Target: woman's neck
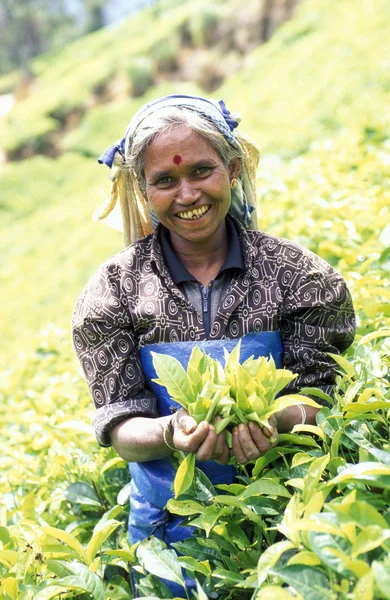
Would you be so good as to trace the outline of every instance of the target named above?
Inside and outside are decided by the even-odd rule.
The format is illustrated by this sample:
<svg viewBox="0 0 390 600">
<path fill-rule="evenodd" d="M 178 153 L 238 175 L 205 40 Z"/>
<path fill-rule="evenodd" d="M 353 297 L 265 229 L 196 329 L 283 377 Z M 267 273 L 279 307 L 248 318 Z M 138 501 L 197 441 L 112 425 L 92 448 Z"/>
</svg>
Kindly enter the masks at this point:
<svg viewBox="0 0 390 600">
<path fill-rule="evenodd" d="M 189 272 L 204 285 L 206 286 L 215 278 L 226 259 L 228 251 L 228 240 L 225 222 L 222 227 L 208 240 L 197 243 L 185 240 L 176 235 L 171 235 L 171 243 L 174 250 L 180 260 Z"/>
</svg>

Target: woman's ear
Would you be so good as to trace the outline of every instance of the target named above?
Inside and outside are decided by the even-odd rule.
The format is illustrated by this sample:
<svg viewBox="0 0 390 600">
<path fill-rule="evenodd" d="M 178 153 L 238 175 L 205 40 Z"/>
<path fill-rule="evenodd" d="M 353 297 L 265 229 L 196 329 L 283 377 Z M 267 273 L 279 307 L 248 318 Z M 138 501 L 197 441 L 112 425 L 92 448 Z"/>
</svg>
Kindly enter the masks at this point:
<svg viewBox="0 0 390 600">
<path fill-rule="evenodd" d="M 230 163 L 228 168 L 229 172 L 230 179 L 239 178 L 241 171 L 241 163 L 240 159 L 236 156 Z"/>
</svg>

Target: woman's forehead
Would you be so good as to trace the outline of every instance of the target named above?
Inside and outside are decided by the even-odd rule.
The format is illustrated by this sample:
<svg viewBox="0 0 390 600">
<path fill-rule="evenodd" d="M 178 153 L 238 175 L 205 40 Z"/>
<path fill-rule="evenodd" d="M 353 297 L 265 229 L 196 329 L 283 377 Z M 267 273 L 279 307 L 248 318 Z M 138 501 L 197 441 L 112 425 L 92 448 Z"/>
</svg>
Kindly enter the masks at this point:
<svg viewBox="0 0 390 600">
<path fill-rule="evenodd" d="M 192 162 L 206 158 L 219 158 L 213 146 L 202 136 L 197 132 L 185 126 L 180 125 L 160 133 L 150 144 L 145 153 L 145 168 L 148 164 L 162 161 L 163 162 L 178 165 L 189 160 Z"/>
</svg>

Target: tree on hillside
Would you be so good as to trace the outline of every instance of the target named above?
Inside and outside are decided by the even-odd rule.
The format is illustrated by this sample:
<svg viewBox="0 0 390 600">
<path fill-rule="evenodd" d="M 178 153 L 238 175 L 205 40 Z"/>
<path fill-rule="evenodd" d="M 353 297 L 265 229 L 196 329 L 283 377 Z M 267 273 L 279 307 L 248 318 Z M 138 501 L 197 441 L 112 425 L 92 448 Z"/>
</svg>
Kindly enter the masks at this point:
<svg viewBox="0 0 390 600">
<path fill-rule="evenodd" d="M 0 72 L 4 73 L 15 68 L 25 67 L 31 58 L 52 48 L 60 45 L 67 39 L 74 37 L 74 18 L 66 12 L 63 0 L 25 0 L 17 2 L 13 0 L 0 0 L 0 29 L 2 33 L 0 40 Z"/>
<path fill-rule="evenodd" d="M 76 0 L 72 3 L 67 0 L 6 0 L 0 0 L 0 74 L 5 73 L 13 69 L 27 68 L 29 61 L 35 56 L 53 49 L 59 48 L 68 42 L 84 34 L 101 28 L 106 24 L 104 0 Z"/>
</svg>

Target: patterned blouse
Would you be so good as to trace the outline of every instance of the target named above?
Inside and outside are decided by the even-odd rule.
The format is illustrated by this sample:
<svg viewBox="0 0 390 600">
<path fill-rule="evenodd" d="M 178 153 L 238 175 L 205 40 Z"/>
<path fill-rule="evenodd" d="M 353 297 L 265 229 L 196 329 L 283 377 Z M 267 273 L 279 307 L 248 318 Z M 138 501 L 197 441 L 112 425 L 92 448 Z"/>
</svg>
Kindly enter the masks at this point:
<svg viewBox="0 0 390 600">
<path fill-rule="evenodd" d="M 201 316 L 175 283 L 164 261 L 158 228 L 154 233 L 136 242 L 104 263 L 91 279 L 78 300 L 73 317 L 74 344 L 96 407 L 93 421 L 98 442 L 103 446 L 110 446 L 109 432 L 118 423 L 132 416 L 157 417 L 158 413 L 157 398 L 145 387 L 138 349 L 145 344 L 205 340 L 206 335 Z M 251 332 L 279 330 L 283 344 L 283 365 L 299 375 L 290 385 L 287 391 L 294 392 L 305 386 L 318 387 L 331 394 L 335 380 L 335 364 L 327 354 L 343 352 L 353 341 L 355 330 L 355 317 L 351 298 L 344 279 L 327 263 L 306 249 L 290 241 L 257 231 L 244 229 L 235 221 L 239 234 L 245 270 L 229 270 L 231 280 L 217 310 L 210 330 L 209 339 L 235 339 Z"/>
</svg>

